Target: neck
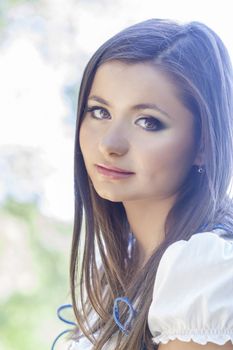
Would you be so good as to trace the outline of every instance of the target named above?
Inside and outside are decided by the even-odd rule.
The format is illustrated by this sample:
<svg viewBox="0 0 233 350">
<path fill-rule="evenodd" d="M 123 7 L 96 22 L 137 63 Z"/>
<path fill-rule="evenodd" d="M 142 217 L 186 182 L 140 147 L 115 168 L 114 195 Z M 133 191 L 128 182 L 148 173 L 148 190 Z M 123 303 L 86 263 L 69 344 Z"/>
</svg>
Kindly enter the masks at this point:
<svg viewBox="0 0 233 350">
<path fill-rule="evenodd" d="M 153 200 L 133 201 L 129 201 L 123 202 L 127 217 L 131 230 L 136 238 L 138 243 L 139 249 L 139 266 L 141 266 L 146 262 L 153 252 L 161 243 L 164 239 L 165 235 L 165 223 L 168 213 L 172 206 L 174 202 L 174 198 L 168 198 L 164 200 L 157 202 Z"/>
</svg>

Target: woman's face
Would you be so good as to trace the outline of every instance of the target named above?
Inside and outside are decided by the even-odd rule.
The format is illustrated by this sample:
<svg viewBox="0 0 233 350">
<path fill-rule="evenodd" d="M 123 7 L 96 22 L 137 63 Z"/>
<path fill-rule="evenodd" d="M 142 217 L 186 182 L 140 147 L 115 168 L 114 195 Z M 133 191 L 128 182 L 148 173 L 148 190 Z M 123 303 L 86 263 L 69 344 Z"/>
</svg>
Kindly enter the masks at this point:
<svg viewBox="0 0 233 350">
<path fill-rule="evenodd" d="M 92 183 L 97 193 L 103 198 L 116 202 L 120 202 L 136 200 L 157 200 L 166 199 L 175 195 L 195 161 L 194 119 L 192 115 L 184 106 L 179 99 L 177 89 L 167 76 L 149 63 L 126 64 L 121 62 L 112 61 L 103 64 L 97 70 L 87 102 L 87 111 L 82 122 L 80 132 L 80 145 L 86 168 Z M 120 174 L 105 171 L 97 165 L 120 168 L 132 174 Z"/>
</svg>

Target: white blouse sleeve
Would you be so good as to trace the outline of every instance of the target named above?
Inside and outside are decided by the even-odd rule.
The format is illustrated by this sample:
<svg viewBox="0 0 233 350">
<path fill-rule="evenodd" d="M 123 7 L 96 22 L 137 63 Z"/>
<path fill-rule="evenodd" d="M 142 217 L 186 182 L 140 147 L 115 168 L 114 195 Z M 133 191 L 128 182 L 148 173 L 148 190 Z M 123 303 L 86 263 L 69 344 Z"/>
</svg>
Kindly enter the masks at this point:
<svg viewBox="0 0 233 350">
<path fill-rule="evenodd" d="M 169 246 L 162 257 L 158 268 L 155 282 L 152 301 L 148 315 L 148 325 L 153 337 L 152 338 L 153 342 L 159 344 L 160 342 L 164 344 L 171 340 L 177 339 L 183 341 L 192 341 L 203 345 L 210 342 L 220 345 L 224 344 L 230 340 L 233 344 L 233 242 L 225 240 L 212 232 L 202 232 L 194 235 L 187 241 L 181 240 L 174 243 Z"/>
</svg>

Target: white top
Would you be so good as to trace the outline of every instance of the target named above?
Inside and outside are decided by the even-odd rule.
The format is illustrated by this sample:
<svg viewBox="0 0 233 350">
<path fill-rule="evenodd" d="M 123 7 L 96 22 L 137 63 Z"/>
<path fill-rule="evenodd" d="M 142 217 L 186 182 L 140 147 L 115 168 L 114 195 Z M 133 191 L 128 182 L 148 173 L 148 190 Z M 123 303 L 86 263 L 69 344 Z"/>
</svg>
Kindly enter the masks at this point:
<svg viewBox="0 0 233 350">
<path fill-rule="evenodd" d="M 148 325 L 153 337 L 151 338 L 155 344 L 166 343 L 170 340 L 178 339 L 187 342 L 192 340 L 197 343 L 203 345 L 210 342 L 220 345 L 224 344 L 230 340 L 233 344 L 233 236 L 229 239 L 224 236 L 224 231 L 219 228 L 210 232 L 205 232 L 194 234 L 188 241 L 182 240 L 176 242 L 170 245 L 165 251 L 160 261 L 155 281 L 152 301 L 148 315 Z M 74 342 L 70 345 L 69 350 L 90 350 L 93 346 L 87 339 L 83 338 L 78 343 Z M 106 348 L 109 349 L 113 348 L 114 338 Z"/>
</svg>

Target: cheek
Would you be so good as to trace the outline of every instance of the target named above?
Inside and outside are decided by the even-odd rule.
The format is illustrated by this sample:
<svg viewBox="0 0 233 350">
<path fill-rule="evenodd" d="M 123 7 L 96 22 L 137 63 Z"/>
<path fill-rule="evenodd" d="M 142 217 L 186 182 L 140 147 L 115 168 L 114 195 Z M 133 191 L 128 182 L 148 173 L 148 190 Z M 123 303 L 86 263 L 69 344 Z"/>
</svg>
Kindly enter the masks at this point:
<svg viewBox="0 0 233 350">
<path fill-rule="evenodd" d="M 192 166 L 194 159 L 194 145 L 191 138 L 184 137 L 177 140 L 173 143 L 167 147 L 166 152 L 164 152 L 164 157 L 162 160 L 162 165 L 164 169 L 165 174 L 169 177 L 171 182 L 177 186 L 181 184 L 185 179 L 187 174 Z"/>
<path fill-rule="evenodd" d="M 160 140 L 157 140 L 149 145 L 143 142 L 143 147 L 144 148 L 140 147 L 136 156 L 138 160 L 138 166 L 142 173 L 153 176 L 160 171 L 165 173 L 164 175 L 168 174 L 170 176 L 176 173 L 181 175 L 184 172 L 191 166 L 193 160 L 194 154 L 194 150 L 193 141 L 191 137 L 186 137 L 186 135 L 177 135 L 168 134 L 166 137 Z"/>
</svg>

